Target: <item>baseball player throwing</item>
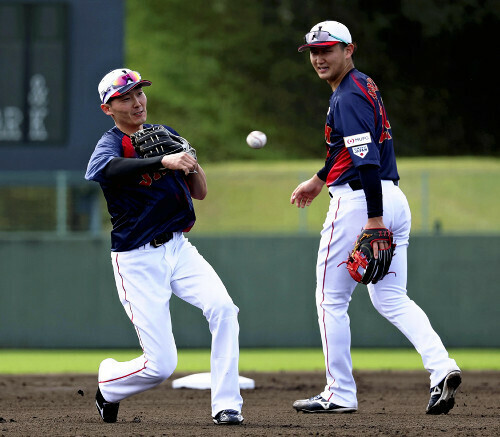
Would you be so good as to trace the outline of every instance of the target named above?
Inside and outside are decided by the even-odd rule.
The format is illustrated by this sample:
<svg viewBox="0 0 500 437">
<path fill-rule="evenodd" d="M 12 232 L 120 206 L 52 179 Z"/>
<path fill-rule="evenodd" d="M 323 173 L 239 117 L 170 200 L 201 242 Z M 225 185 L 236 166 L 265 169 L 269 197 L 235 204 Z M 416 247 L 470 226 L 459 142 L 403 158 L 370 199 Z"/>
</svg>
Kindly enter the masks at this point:
<svg viewBox="0 0 500 437">
<path fill-rule="evenodd" d="M 389 273 L 379 280 L 368 283 L 368 292 L 374 307 L 404 334 L 421 355 L 424 367 L 430 372 L 431 396 L 426 412 L 430 414 L 446 414 L 453 407 L 455 393 L 461 381 L 461 373 L 455 361 L 451 359 L 424 312 L 407 295 L 407 256 L 411 219 L 407 200 L 398 185 L 399 179 L 396 163 L 391 128 L 379 89 L 371 78 L 354 67 L 353 56 L 355 49 L 348 27 L 336 21 L 325 21 L 315 25 L 305 36 L 305 44 L 299 47 L 299 52 L 309 49 L 311 63 L 319 78 L 326 81 L 332 89 L 325 127 L 325 136 L 327 151 L 325 166 L 310 179 L 300 184 L 292 193 L 291 203 L 301 208 L 309 206 L 326 184 L 331 198 L 330 205 L 322 231 L 317 261 L 316 302 L 326 368 L 326 386 L 320 394 L 311 398 L 296 401 L 292 406 L 298 411 L 313 413 L 325 412 L 340 413 L 356 412 L 358 406 L 350 352 L 350 334 L 348 306 L 357 283 L 355 277 L 343 264 L 361 229 L 368 230 L 377 229 L 381 234 L 393 236 L 396 246 Z M 387 240 L 373 241 L 372 247 L 375 258 L 391 249 Z"/>
<path fill-rule="evenodd" d="M 102 111 L 114 120 L 115 126 L 101 137 L 90 159 L 85 178 L 99 183 L 105 196 L 113 227 L 111 234 L 111 257 L 119 298 L 136 331 L 143 354 L 129 362 L 118 362 L 111 358 L 105 359 L 99 366 L 96 400 L 97 408 L 104 422 L 116 422 L 119 402 L 128 397 L 157 386 L 174 372 L 177 364 L 176 346 L 172 332 L 169 304 L 172 294 L 201 309 L 208 322 L 212 338 L 211 361 L 211 396 L 213 421 L 217 424 L 238 424 L 242 422 L 238 370 L 239 348 L 238 341 L 239 327 L 237 319 L 238 311 L 217 274 L 184 235 L 196 223 L 192 198 L 203 200 L 207 192 L 206 176 L 193 153 L 182 152 L 139 159 L 130 136 L 151 126 L 145 124 L 147 116 L 147 99 L 142 87 L 151 85 L 151 81 L 143 80 L 138 72 L 127 69 L 116 69 L 105 75 L 98 86 Z M 171 127 L 160 127 L 162 133 L 178 135 Z"/>
</svg>

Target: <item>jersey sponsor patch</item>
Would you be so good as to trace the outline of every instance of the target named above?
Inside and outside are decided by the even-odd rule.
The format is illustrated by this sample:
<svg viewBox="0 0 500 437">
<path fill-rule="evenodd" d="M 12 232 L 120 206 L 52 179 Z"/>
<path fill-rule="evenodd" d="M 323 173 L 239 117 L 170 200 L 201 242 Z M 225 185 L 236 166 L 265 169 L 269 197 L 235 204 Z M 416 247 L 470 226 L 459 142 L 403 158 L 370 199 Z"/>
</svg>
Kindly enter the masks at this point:
<svg viewBox="0 0 500 437">
<path fill-rule="evenodd" d="M 364 144 L 366 145 L 357 146 L 352 148 L 352 152 L 357 156 L 361 158 L 363 158 L 365 157 L 369 150 L 368 145 Z"/>
<path fill-rule="evenodd" d="M 344 142 L 346 147 L 353 147 L 371 143 L 371 136 L 369 132 L 365 132 L 365 133 L 344 137 Z"/>
</svg>

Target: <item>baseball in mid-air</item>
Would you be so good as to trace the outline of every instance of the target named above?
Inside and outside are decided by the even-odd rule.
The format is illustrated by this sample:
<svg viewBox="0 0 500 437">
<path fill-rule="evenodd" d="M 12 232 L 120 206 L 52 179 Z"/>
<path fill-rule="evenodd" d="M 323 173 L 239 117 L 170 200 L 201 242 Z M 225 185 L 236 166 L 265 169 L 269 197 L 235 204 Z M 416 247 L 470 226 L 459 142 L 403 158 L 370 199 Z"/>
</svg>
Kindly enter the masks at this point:
<svg viewBox="0 0 500 437">
<path fill-rule="evenodd" d="M 267 137 L 266 134 L 260 131 L 252 131 L 247 137 L 246 139 L 247 143 L 250 147 L 255 149 L 259 149 L 265 146 L 267 141 Z"/>
</svg>

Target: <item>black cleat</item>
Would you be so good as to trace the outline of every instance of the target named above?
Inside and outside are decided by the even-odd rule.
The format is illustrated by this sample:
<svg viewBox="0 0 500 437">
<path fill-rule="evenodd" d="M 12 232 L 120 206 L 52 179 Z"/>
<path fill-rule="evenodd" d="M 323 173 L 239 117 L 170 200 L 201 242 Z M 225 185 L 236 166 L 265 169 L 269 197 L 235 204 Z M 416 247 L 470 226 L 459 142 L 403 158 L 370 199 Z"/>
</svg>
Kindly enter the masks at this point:
<svg viewBox="0 0 500 437">
<path fill-rule="evenodd" d="M 451 372 L 436 386 L 431 389 L 431 396 L 426 410 L 426 414 L 438 415 L 443 414 L 447 414 L 453 407 L 455 403 L 454 396 L 461 382 L 461 372 L 457 370 Z"/>
<path fill-rule="evenodd" d="M 104 422 L 113 423 L 117 421 L 117 418 L 119 406 L 119 402 L 113 403 L 105 401 L 103 397 L 99 388 L 98 389 L 96 395 L 96 406 L 99 413 Z"/>
<path fill-rule="evenodd" d="M 218 425 L 239 425 L 243 422 L 244 418 L 242 416 L 238 411 L 230 409 L 220 411 L 213 419 L 213 422 Z"/>
<path fill-rule="evenodd" d="M 297 409 L 297 412 L 301 411 L 305 413 L 352 413 L 357 411 L 357 408 L 340 406 L 326 400 L 320 394 L 309 399 L 298 400 L 293 403 L 293 408 Z"/>
</svg>

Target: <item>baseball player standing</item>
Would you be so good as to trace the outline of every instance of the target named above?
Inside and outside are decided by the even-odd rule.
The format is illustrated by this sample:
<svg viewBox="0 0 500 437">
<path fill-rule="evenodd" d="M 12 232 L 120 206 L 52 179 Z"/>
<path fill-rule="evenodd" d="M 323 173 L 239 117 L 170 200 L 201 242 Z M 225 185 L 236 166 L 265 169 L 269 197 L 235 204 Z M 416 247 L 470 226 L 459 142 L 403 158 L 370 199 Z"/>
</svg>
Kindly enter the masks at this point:
<svg viewBox="0 0 500 437">
<path fill-rule="evenodd" d="M 111 358 L 105 359 L 99 366 L 96 400 L 97 408 L 104 422 L 116 422 L 120 400 L 157 386 L 174 372 L 177 364 L 177 352 L 172 330 L 169 304 L 172 294 L 201 309 L 208 322 L 212 337 L 211 360 L 211 396 L 213 421 L 217 424 L 242 424 L 238 366 L 239 354 L 238 336 L 239 332 L 238 311 L 217 274 L 184 235 L 196 223 L 192 198 L 202 200 L 207 194 L 206 175 L 194 156 L 184 152 L 168 155 L 139 159 L 131 142 L 130 136 L 146 127 L 147 99 L 142 87 L 151 85 L 151 81 L 143 80 L 138 72 L 127 69 L 116 69 L 105 75 L 98 86 L 102 111 L 114 120 L 115 126 L 101 137 L 90 159 L 85 178 L 99 183 L 105 196 L 113 227 L 111 234 L 111 257 L 119 298 L 136 331 L 143 354 L 129 362 L 118 362 Z M 165 126 L 170 132 L 177 134 L 172 128 Z"/>
<path fill-rule="evenodd" d="M 332 89 L 325 127 L 325 136 L 327 151 L 325 166 L 310 179 L 300 184 L 292 193 L 291 202 L 300 208 L 308 207 L 326 184 L 331 198 L 329 210 L 323 226 L 317 260 L 316 302 L 326 368 L 326 386 L 320 394 L 311 398 L 296 401 L 292 406 L 298 411 L 313 413 L 323 412 L 342 413 L 356 412 L 358 406 L 350 352 L 350 334 L 348 306 L 357 283 L 342 264 L 361 229 L 387 228 L 393 232 L 396 251 L 390 267 L 392 273 L 376 283 L 368 284 L 369 296 L 375 308 L 404 334 L 421 355 L 424 367 L 430 372 L 431 397 L 426 410 L 427 414 L 446 414 L 453 407 L 455 393 L 461 382 L 461 373 L 455 361 L 451 359 L 424 312 L 407 295 L 407 256 L 411 219 L 409 207 L 405 196 L 398 185 L 399 177 L 396 164 L 391 128 L 379 90 L 371 78 L 355 69 L 353 59 L 355 48 L 348 27 L 336 21 L 325 21 L 315 25 L 305 36 L 305 44 L 299 47 L 299 53 L 309 48 L 311 63 L 319 78 L 326 81 Z M 373 249 L 376 259 L 378 251 L 387 249 L 387 243 L 374 242 Z"/>
</svg>

